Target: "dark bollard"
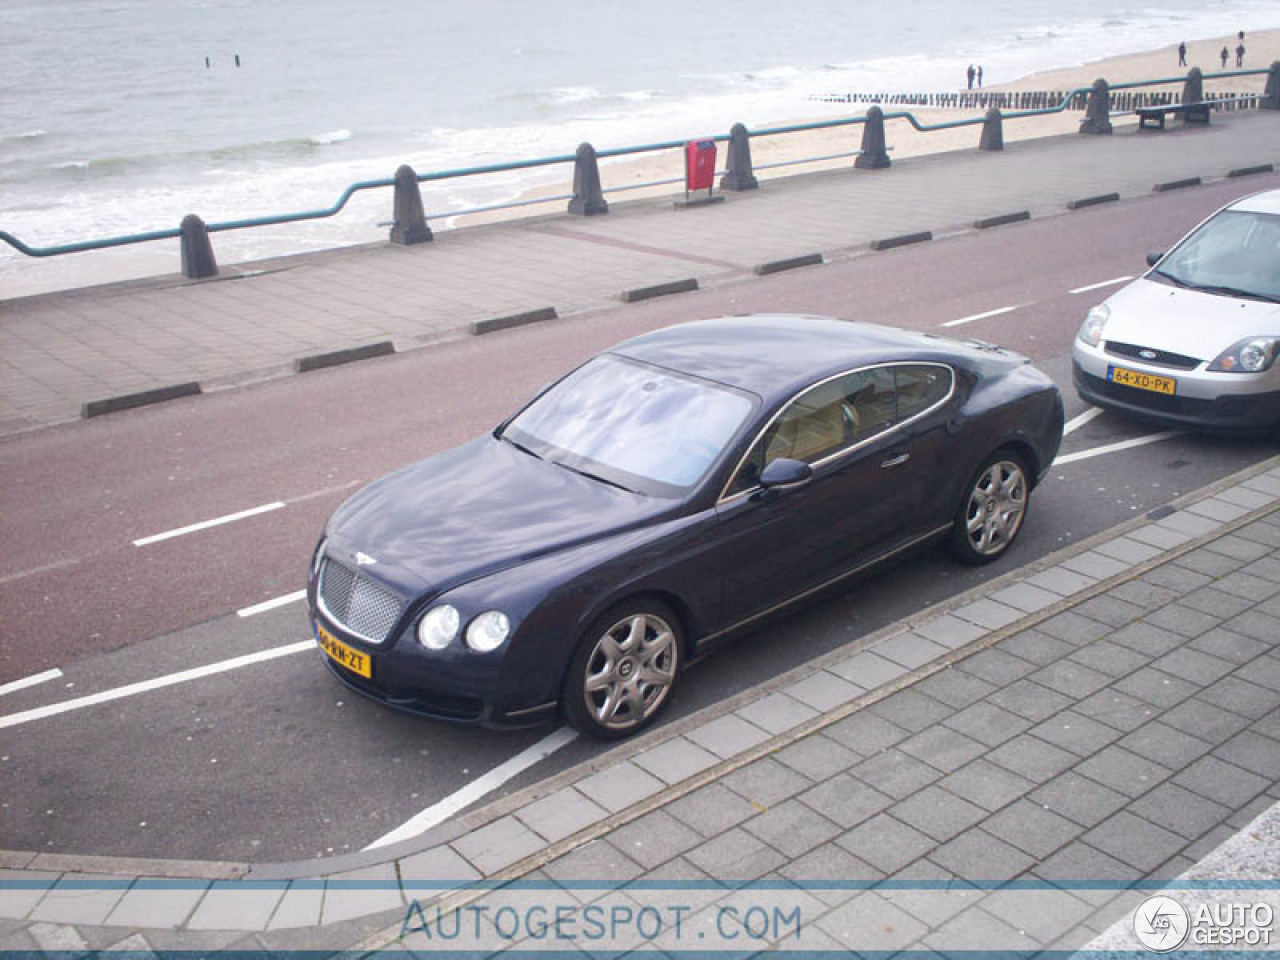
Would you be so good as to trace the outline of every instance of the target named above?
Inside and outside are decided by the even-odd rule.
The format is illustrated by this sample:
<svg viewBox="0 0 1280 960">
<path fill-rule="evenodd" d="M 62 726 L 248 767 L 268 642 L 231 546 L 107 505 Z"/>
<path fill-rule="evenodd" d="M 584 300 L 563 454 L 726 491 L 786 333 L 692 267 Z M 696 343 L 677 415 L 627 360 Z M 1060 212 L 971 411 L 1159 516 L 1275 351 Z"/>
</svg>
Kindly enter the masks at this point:
<svg viewBox="0 0 1280 960">
<path fill-rule="evenodd" d="M 433 234 L 427 223 L 418 182 L 415 171 L 409 165 L 401 165 L 395 173 L 395 190 L 393 204 L 393 224 L 389 238 L 392 243 L 408 245 L 433 241 Z"/>
<path fill-rule="evenodd" d="M 1270 66 L 1263 97 L 1259 102 L 1259 109 L 1280 110 L 1280 61 L 1276 61 Z"/>
<path fill-rule="evenodd" d="M 1114 132 L 1109 118 L 1110 108 L 1110 94 L 1109 87 L 1105 79 L 1100 78 L 1095 80 L 1089 98 L 1086 109 L 1085 117 L 1080 126 L 1079 133 L 1090 135 L 1108 135 Z"/>
<path fill-rule="evenodd" d="M 1002 125 L 1002 115 L 1000 110 L 993 107 L 986 112 L 979 145 L 979 151 L 1002 151 L 1004 147 Z"/>
<path fill-rule="evenodd" d="M 855 159 L 855 167 L 863 169 L 880 169 L 890 167 L 891 161 L 887 154 L 883 112 L 879 106 L 873 106 L 867 111 L 860 155 Z"/>
<path fill-rule="evenodd" d="M 1181 103 L 1197 103 L 1204 100 L 1203 81 L 1202 73 L 1200 67 L 1193 67 L 1189 72 L 1183 86 Z"/>
<path fill-rule="evenodd" d="M 596 154 L 591 144 L 582 142 L 576 152 L 573 188 L 574 194 L 568 205 L 568 213 L 581 216 L 588 216 L 608 213 L 608 205 L 603 195 Z"/>
<path fill-rule="evenodd" d="M 726 174 L 721 179 L 720 186 L 722 191 L 744 191 L 758 188 L 758 179 L 754 176 L 750 148 L 750 136 L 745 125 L 736 122 L 731 129 L 727 158 Z"/>
<path fill-rule="evenodd" d="M 207 227 L 201 218 L 194 214 L 188 214 L 181 223 L 181 250 L 182 272 L 186 278 L 199 279 L 217 276 L 219 272 L 213 252 Z"/>
</svg>

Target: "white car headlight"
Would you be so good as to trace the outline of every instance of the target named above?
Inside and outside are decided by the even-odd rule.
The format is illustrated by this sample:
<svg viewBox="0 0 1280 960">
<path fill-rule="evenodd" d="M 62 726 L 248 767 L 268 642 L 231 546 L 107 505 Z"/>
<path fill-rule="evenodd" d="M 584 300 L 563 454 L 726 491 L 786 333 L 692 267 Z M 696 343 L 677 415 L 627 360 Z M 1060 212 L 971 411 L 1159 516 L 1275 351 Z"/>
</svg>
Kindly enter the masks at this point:
<svg viewBox="0 0 1280 960">
<path fill-rule="evenodd" d="M 1280 340 L 1270 337 L 1255 337 L 1243 340 L 1235 344 L 1212 362 L 1207 370 L 1218 372 L 1258 373 L 1268 370 L 1275 362 L 1280 344 Z"/>
<path fill-rule="evenodd" d="M 448 646 L 457 635 L 460 624 L 460 617 L 456 608 L 447 604 L 431 608 L 419 621 L 417 632 L 419 642 L 428 649 L 441 650 Z"/>
<path fill-rule="evenodd" d="M 1087 315 L 1077 334 L 1078 339 L 1090 346 L 1097 347 L 1101 341 L 1104 328 L 1109 318 L 1111 308 L 1104 302 L 1092 308 Z"/>
<path fill-rule="evenodd" d="M 510 622 L 506 615 L 497 611 L 488 611 L 473 619 L 466 631 L 466 644 L 477 652 L 489 652 L 500 646 L 508 637 L 510 630 Z"/>
</svg>

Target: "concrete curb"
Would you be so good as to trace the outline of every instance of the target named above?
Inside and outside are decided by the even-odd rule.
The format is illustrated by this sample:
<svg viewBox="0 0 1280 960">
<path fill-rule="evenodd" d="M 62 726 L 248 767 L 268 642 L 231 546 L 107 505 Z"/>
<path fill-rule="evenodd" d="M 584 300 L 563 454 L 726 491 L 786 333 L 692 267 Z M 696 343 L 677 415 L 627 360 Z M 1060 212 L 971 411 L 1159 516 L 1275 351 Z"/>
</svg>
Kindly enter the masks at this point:
<svg viewBox="0 0 1280 960">
<path fill-rule="evenodd" d="M 202 391 L 200 384 L 195 382 L 188 382 L 100 400 L 87 402 L 82 405 L 82 417 L 86 419 L 147 405 L 151 405 L 185 397 L 199 395 Z"/>
<path fill-rule="evenodd" d="M 391 340 L 299 358 L 294 363 L 295 372 L 303 373 L 367 359 L 394 354 L 395 349 Z"/>
<path fill-rule="evenodd" d="M 923 231 L 887 238 L 872 240 L 870 246 L 872 250 L 880 251 L 917 243 L 931 241 L 933 237 L 933 231 Z"/>
<path fill-rule="evenodd" d="M 1262 173 L 1267 173 L 1274 172 L 1274 164 L 1268 163 L 1259 165 L 1232 169 L 1227 174 L 1227 178 L 1237 178 Z"/>
<path fill-rule="evenodd" d="M 625 290 L 618 296 L 624 303 L 636 302 L 662 296 L 697 290 L 699 286 L 698 278 L 688 278 L 655 285 Z"/>
<path fill-rule="evenodd" d="M 1166 192 L 1174 190 L 1202 185 L 1202 181 L 1201 177 L 1197 176 L 1154 184 L 1153 192 Z"/>
<path fill-rule="evenodd" d="M 979 219 L 973 222 L 973 227 L 977 229 L 985 229 L 1031 219 L 1030 211 L 1025 210 L 1016 212 Z"/>
<path fill-rule="evenodd" d="M 518 313 L 474 322 L 470 324 L 470 334 L 475 335 L 481 335 L 502 330 L 539 322 L 557 319 L 558 315 L 555 307 L 545 307 Z"/>
<path fill-rule="evenodd" d="M 758 264 L 753 269 L 753 273 L 759 277 L 797 268 L 824 264 L 824 258 L 822 253 L 813 253 L 785 259 L 776 260 Z"/>
<path fill-rule="evenodd" d="M 1098 195 L 1078 199 L 1070 201 L 1066 204 L 1067 209 L 1074 210 L 1085 208 L 1091 206 L 1112 202 L 1116 202 L 1120 200 L 1120 196 L 1118 192 Z"/>
</svg>

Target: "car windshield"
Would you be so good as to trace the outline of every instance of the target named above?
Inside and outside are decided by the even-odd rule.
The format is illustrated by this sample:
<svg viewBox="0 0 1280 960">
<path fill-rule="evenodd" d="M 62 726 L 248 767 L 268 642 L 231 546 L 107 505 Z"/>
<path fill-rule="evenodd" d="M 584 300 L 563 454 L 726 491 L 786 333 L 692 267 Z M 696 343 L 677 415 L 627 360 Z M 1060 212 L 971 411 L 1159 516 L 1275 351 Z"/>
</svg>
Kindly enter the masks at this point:
<svg viewBox="0 0 1280 960">
<path fill-rule="evenodd" d="M 715 383 L 611 355 L 602 355 L 582 366 L 542 394 L 503 429 L 500 437 L 538 457 L 614 485 L 652 496 L 679 497 L 704 476 L 751 413 L 756 403 L 747 395 Z"/>
<path fill-rule="evenodd" d="M 1152 277 L 1208 292 L 1280 302 L 1280 217 L 1270 214 L 1228 209 L 1211 218 L 1163 259 L 1152 272 Z"/>
</svg>

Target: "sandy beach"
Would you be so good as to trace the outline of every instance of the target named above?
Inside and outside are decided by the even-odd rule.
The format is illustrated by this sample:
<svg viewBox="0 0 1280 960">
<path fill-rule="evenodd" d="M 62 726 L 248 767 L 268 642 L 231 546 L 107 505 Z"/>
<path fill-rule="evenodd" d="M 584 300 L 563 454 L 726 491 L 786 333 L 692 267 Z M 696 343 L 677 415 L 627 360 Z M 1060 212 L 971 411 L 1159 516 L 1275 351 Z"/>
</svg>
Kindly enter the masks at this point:
<svg viewBox="0 0 1280 960">
<path fill-rule="evenodd" d="M 1105 78 L 1110 85 L 1184 76 L 1196 66 L 1205 74 L 1222 72 L 1220 50 L 1229 48 L 1228 71 L 1235 70 L 1235 49 L 1240 40 L 1233 35 L 1187 41 L 1187 67 L 1178 66 L 1177 45 L 1035 73 L 1011 82 L 986 85 L 985 91 L 1066 91 L 1091 87 L 1096 79 Z M 860 148 L 863 128 L 861 124 L 752 139 L 751 150 L 757 177 L 761 180 L 817 170 L 851 166 L 851 157 L 765 169 L 766 165 L 800 159 L 849 153 Z M 892 159 L 977 148 L 981 132 L 981 124 L 940 131 L 917 132 L 905 118 L 887 120 L 886 137 Z M 601 176 L 605 189 L 683 177 L 683 159 L 675 150 L 637 158 L 621 158 L 601 161 Z M 1005 143 L 1076 132 L 1083 115 L 1081 111 L 1067 111 L 1050 115 L 1007 120 L 1002 127 Z M 1280 59 L 1280 33 L 1279 29 L 1247 33 L 1243 69 L 1265 69 Z M 984 116 L 982 110 L 913 107 L 885 105 L 885 113 L 911 112 L 921 124 L 928 125 Z M 1204 81 L 1205 93 L 1256 93 L 1265 90 L 1265 74 Z M 552 208 L 550 204 L 461 217 L 452 225 L 464 226 L 545 212 Z M 608 193 L 610 204 L 643 197 L 683 194 L 680 183 Z M 816 103 L 810 122 L 862 115 L 865 107 Z M 526 193 L 521 200 L 572 193 L 570 178 Z M 1136 117 L 1116 117 L 1112 123 L 1119 131 L 1137 124 Z M 1169 84 L 1144 89 L 1181 93 L 1181 85 Z M 795 124 L 791 121 L 759 124 L 757 130 Z M 718 164 L 723 168 L 727 144 L 719 144 Z M 944 91 L 892 91 L 897 92 L 948 92 Z M 869 90 L 854 93 L 889 92 Z"/>
</svg>

